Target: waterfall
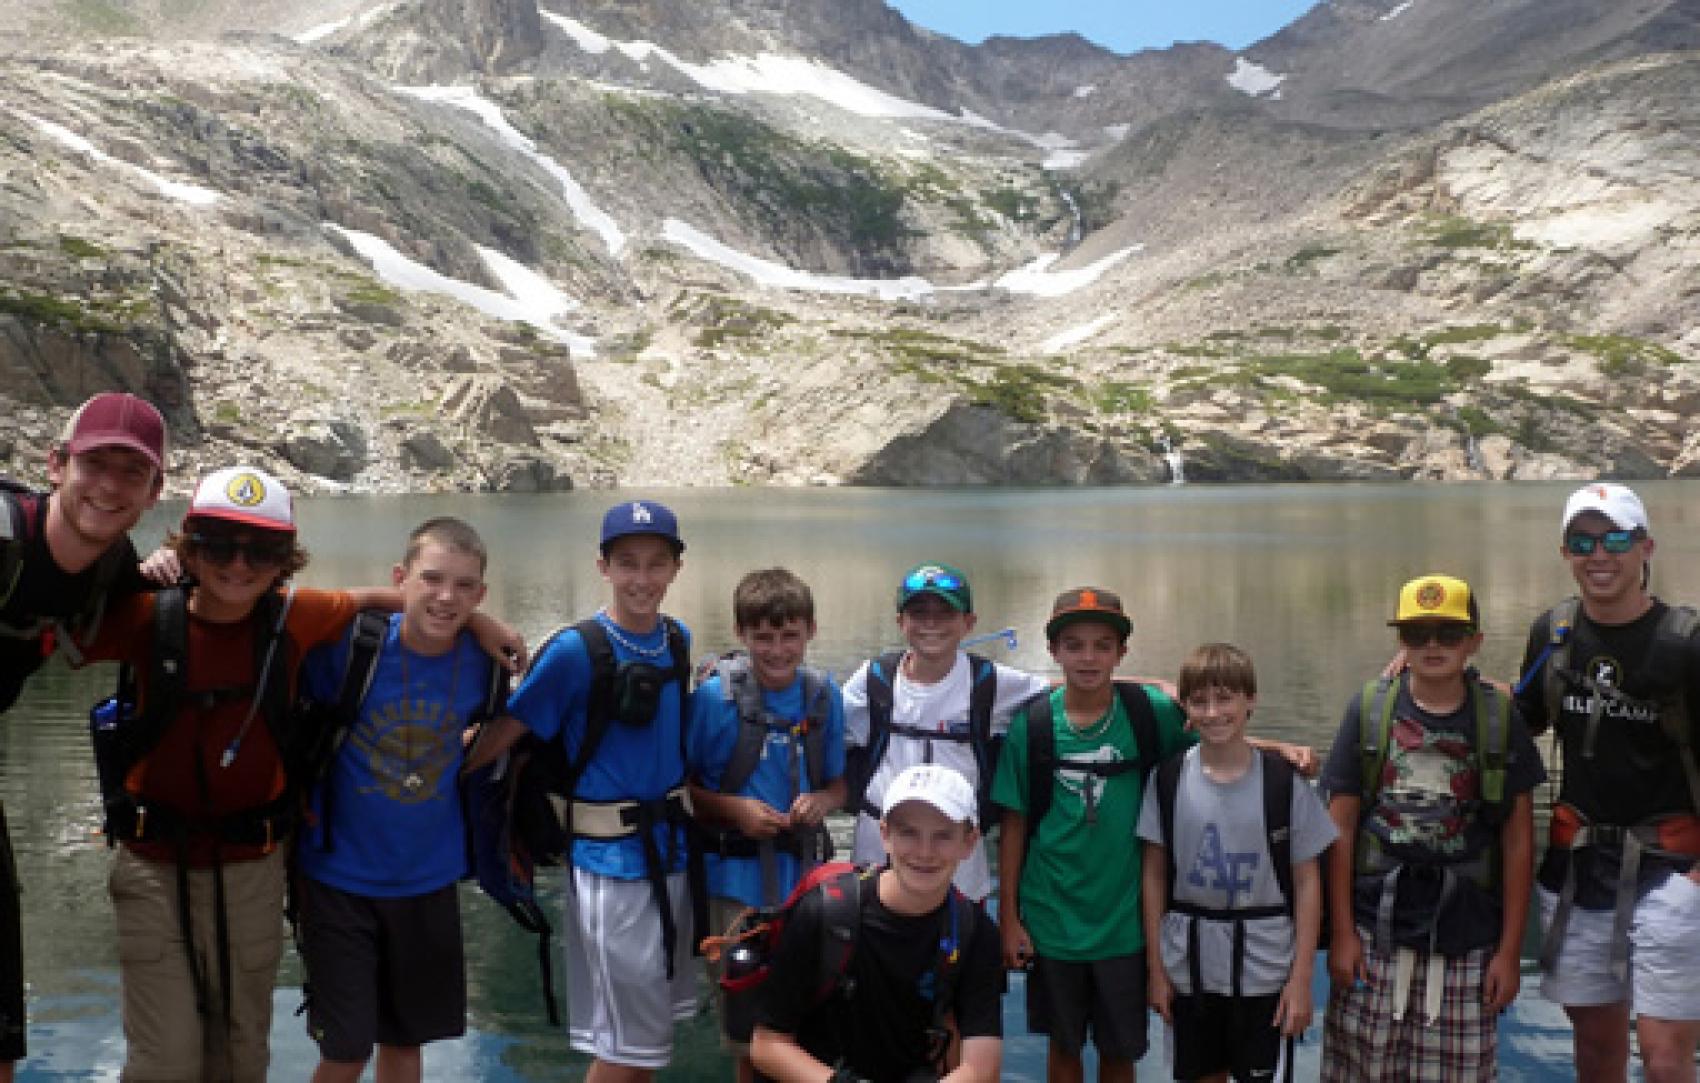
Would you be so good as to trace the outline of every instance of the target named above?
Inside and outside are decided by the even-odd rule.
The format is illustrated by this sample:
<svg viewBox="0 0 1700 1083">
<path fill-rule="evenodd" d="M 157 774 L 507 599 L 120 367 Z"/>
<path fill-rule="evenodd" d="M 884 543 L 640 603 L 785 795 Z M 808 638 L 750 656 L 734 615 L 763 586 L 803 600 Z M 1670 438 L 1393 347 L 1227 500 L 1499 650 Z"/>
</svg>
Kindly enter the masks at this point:
<svg viewBox="0 0 1700 1083">
<path fill-rule="evenodd" d="M 1479 475 L 1486 476 L 1487 472 L 1480 455 L 1475 435 L 1471 433 L 1466 436 L 1465 449 L 1466 459 L 1468 467 Z"/>
<path fill-rule="evenodd" d="M 1073 217 L 1073 221 L 1064 247 L 1065 251 L 1074 247 L 1079 243 L 1083 235 L 1083 217 L 1079 207 L 1072 193 L 1065 188 L 1059 187 L 1058 191 L 1062 200 L 1068 207 Z"/>
<path fill-rule="evenodd" d="M 1167 433 L 1159 437 L 1158 445 L 1163 458 L 1170 472 L 1170 484 L 1175 485 L 1185 484 L 1184 460 L 1181 452 Z"/>
</svg>

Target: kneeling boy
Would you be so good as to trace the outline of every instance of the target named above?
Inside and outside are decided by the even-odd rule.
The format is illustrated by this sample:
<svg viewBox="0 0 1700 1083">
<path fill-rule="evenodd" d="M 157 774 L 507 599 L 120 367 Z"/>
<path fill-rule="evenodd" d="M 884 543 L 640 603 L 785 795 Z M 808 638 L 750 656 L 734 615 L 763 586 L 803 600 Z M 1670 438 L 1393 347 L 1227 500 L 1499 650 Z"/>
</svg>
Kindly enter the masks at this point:
<svg viewBox="0 0 1700 1083">
<path fill-rule="evenodd" d="M 958 865 L 978 847 L 977 796 L 968 781 L 952 768 L 934 764 L 908 767 L 885 788 L 881 828 L 890 863 L 863 879 L 857 926 L 844 980 L 833 983 L 840 992 L 853 987 L 855 996 L 816 997 L 822 983 L 823 898 L 813 891 L 797 904 L 785 927 L 759 1005 L 751 1057 L 760 1073 L 783 1083 L 814 1083 L 829 1073 L 834 1081 L 945 1077 L 943 1066 L 953 1038 L 960 1038 L 960 1063 L 947 1077 L 959 1083 L 996 1081 L 1001 1067 L 1001 999 L 1004 987 L 996 927 L 984 911 L 951 888 Z"/>
</svg>

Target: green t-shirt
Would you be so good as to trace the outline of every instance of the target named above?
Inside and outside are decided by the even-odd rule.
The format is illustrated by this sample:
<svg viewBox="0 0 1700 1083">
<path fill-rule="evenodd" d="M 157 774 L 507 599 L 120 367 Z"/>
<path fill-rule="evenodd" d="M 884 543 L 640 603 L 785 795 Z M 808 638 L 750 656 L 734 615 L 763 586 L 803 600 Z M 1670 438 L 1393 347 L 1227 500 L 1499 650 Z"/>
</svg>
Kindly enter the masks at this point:
<svg viewBox="0 0 1700 1083">
<path fill-rule="evenodd" d="M 1136 834 L 1145 781 L 1135 771 L 1104 778 L 1060 767 L 1053 782 L 1051 806 L 1025 854 L 1019 888 L 1020 916 L 1040 956 L 1065 961 L 1098 960 L 1140 952 L 1144 946 L 1140 901 L 1142 843 Z M 1137 742 L 1119 695 L 1105 717 L 1080 731 L 1069 724 L 1063 705 L 1063 688 L 1050 693 L 1057 757 L 1107 761 L 1135 759 Z M 1024 709 L 1014 717 L 994 781 L 993 800 L 1002 806 L 1024 814 L 1029 806 L 1028 714 Z M 1197 742 L 1196 735 L 1184 729 L 1184 714 L 1175 702 L 1159 690 L 1146 687 L 1157 721 L 1161 758 Z M 1095 820 L 1088 823 L 1084 786 L 1094 787 Z"/>
</svg>

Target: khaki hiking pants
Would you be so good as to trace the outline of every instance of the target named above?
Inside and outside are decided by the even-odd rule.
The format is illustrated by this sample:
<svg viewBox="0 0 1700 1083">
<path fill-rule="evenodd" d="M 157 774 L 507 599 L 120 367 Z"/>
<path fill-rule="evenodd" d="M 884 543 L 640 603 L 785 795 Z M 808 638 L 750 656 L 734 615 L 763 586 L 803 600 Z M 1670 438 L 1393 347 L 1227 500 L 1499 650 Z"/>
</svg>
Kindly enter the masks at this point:
<svg viewBox="0 0 1700 1083">
<path fill-rule="evenodd" d="M 273 994 L 282 948 L 287 846 L 260 859 L 226 864 L 223 869 L 231 980 L 229 1018 L 225 1020 L 217 943 L 214 875 L 211 869 L 189 870 L 189 903 L 193 948 L 205 988 L 207 1013 L 201 1015 L 182 934 L 176 864 L 149 860 L 118 846 L 108 883 L 117 923 L 126 1058 L 121 1078 L 125 1083 L 264 1082 L 267 1076 Z"/>
</svg>

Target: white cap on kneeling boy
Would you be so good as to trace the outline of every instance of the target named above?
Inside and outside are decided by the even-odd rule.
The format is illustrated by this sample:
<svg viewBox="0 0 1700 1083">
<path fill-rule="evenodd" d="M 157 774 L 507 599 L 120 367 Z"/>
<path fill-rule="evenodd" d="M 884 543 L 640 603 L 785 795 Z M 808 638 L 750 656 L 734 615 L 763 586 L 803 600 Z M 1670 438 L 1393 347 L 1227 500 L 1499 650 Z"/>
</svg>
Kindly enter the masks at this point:
<svg viewBox="0 0 1700 1083">
<path fill-rule="evenodd" d="M 882 806 L 882 819 L 889 816 L 896 806 L 905 802 L 918 801 L 929 805 L 954 822 L 974 822 L 977 815 L 977 798 L 973 787 L 961 773 L 949 767 L 938 764 L 918 764 L 906 768 L 895 777 L 886 790 Z"/>
</svg>

